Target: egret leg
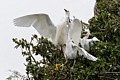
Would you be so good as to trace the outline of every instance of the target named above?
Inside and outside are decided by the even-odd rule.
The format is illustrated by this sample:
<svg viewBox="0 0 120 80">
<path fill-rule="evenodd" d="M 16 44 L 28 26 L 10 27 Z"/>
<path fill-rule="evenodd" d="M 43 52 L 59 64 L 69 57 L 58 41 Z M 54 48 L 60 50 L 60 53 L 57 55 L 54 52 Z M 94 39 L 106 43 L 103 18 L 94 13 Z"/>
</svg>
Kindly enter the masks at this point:
<svg viewBox="0 0 120 80">
<path fill-rule="evenodd" d="M 74 59 L 74 62 L 72 67 L 70 68 L 73 69 L 76 62 L 76 59 Z"/>
<path fill-rule="evenodd" d="M 55 56 L 55 62 L 57 65 L 57 59 L 58 51 L 58 47 L 57 45 L 57 50 Z"/>
<path fill-rule="evenodd" d="M 67 64 L 68 61 L 67 58 L 64 64 Z"/>
<path fill-rule="evenodd" d="M 60 47 L 60 52 L 63 53 L 63 50 L 64 46 L 62 44 Z"/>
</svg>

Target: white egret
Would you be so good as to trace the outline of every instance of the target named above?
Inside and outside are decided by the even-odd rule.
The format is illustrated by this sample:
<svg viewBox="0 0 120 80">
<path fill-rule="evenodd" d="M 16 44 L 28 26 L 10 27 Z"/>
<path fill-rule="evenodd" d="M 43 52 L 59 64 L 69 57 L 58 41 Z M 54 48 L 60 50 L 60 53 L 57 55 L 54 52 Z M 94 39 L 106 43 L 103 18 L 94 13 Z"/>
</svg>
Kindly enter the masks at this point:
<svg viewBox="0 0 120 80">
<path fill-rule="evenodd" d="M 75 59 L 77 56 L 77 52 L 81 57 L 83 54 L 84 57 L 90 60 L 95 61 L 97 60 L 97 58 L 93 56 L 86 51 L 82 48 L 78 46 L 78 41 L 80 37 L 81 33 L 80 30 L 81 32 L 82 27 L 80 22 L 79 19 L 74 19 L 71 24 L 69 28 L 68 37 L 66 44 L 66 47 L 64 49 L 64 55 L 66 59 Z M 74 34 L 70 32 L 73 30 L 75 30 L 74 33 L 75 37 L 71 36 Z M 80 34 L 77 33 L 78 31 L 79 33 Z M 73 29 L 74 28 L 76 29 Z"/>
<path fill-rule="evenodd" d="M 66 43 L 66 35 L 67 25 L 69 21 L 69 18 L 70 14 L 68 10 L 64 9 L 65 11 L 65 16 L 63 22 L 62 22 L 57 26 L 55 26 L 52 22 L 50 18 L 47 14 L 34 14 L 21 17 L 14 19 L 14 22 L 15 26 L 24 27 L 28 27 L 32 26 L 37 30 L 40 35 L 47 38 L 51 38 L 53 43 L 56 45 L 62 45 Z"/>
<path fill-rule="evenodd" d="M 79 55 L 84 57 L 90 60 L 95 61 L 97 60 L 97 58 L 88 53 L 85 49 L 84 51 L 84 48 L 79 47 L 78 45 L 74 44 L 74 42 L 69 39 L 68 40 L 66 44 L 65 53 L 65 58 L 68 59 L 75 59 L 77 56 L 77 50 Z"/>
<path fill-rule="evenodd" d="M 82 47 L 86 50 L 89 50 L 91 44 L 92 47 L 93 43 L 94 42 L 100 41 L 98 38 L 94 37 L 92 39 L 88 39 L 89 35 L 90 37 L 90 32 L 89 28 L 86 28 L 84 32 L 85 33 L 83 38 L 81 38 L 80 42 Z"/>
</svg>

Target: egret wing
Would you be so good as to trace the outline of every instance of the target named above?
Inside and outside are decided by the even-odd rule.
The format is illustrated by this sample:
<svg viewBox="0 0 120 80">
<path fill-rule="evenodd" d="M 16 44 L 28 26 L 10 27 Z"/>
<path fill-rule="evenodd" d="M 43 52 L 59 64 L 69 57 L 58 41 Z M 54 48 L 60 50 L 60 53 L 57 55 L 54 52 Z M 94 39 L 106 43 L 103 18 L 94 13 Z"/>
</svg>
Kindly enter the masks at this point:
<svg viewBox="0 0 120 80">
<path fill-rule="evenodd" d="M 82 48 L 77 46 L 76 44 L 72 43 L 73 46 L 77 48 L 78 52 L 78 53 L 80 56 L 84 56 L 86 58 L 90 60 L 95 61 L 98 59 L 87 52 L 87 51 Z"/>
<path fill-rule="evenodd" d="M 70 36 L 73 42 L 78 45 L 80 41 L 82 28 L 82 23 L 79 21 L 80 20 L 75 18 L 71 23 L 70 28 Z"/>
<path fill-rule="evenodd" d="M 90 60 L 95 61 L 97 60 L 97 58 L 90 54 L 85 50 L 84 49 L 79 47 L 79 55 L 82 55 L 86 58 Z"/>
<path fill-rule="evenodd" d="M 52 38 L 50 39 L 54 40 L 56 32 L 56 28 L 52 22 L 50 18 L 47 14 L 31 14 L 33 15 L 29 15 L 21 17 L 14 19 L 14 22 L 15 26 L 24 27 L 28 27 L 32 26 L 38 31 L 40 35 L 47 38 Z"/>
</svg>

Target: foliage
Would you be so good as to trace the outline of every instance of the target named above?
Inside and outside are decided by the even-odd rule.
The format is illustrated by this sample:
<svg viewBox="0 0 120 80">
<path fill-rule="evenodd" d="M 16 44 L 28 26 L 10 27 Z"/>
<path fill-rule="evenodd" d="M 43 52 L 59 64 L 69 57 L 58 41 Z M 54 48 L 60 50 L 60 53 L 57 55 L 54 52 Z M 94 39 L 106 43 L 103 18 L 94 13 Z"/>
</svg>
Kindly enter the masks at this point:
<svg viewBox="0 0 120 80">
<path fill-rule="evenodd" d="M 120 4 L 119 0 L 96 0 L 99 2 L 97 2 L 95 7 L 96 7 L 97 14 L 96 12 L 95 17 L 94 17 L 89 20 L 90 25 L 89 25 L 91 33 L 92 31 L 93 36 L 96 36 L 102 41 L 97 44 L 96 44 L 92 47 L 90 52 L 92 53 L 96 53 L 96 56 L 100 58 L 100 59 L 104 61 L 104 66 L 103 64 L 101 72 L 120 72 L 120 36 L 119 38 L 120 34 L 120 13 L 119 15 L 120 11 Z"/>
<path fill-rule="evenodd" d="M 28 80 L 30 80 L 30 78 L 33 78 L 33 80 L 89 80 L 99 80 L 104 78 L 105 79 L 118 79 L 120 75 L 117 73 L 115 72 L 120 72 L 120 4 L 119 0 L 97 0 L 96 7 L 96 11 L 95 16 L 90 19 L 88 27 L 89 27 L 91 32 L 92 32 L 92 36 L 95 36 L 102 41 L 95 43 L 95 45 L 90 48 L 89 53 L 99 58 L 98 59 L 96 62 L 93 62 L 84 58 L 79 56 L 79 57 L 76 58 L 76 63 L 74 67 L 75 68 L 71 68 L 73 64 L 73 60 L 69 60 L 66 64 L 65 61 L 66 61 L 64 57 L 63 52 L 56 47 L 49 41 L 45 38 L 38 38 L 36 34 L 32 36 L 30 41 L 25 40 L 27 39 L 22 39 L 19 40 L 16 38 L 12 39 L 14 40 L 12 41 L 16 43 L 16 48 L 21 47 L 23 56 L 26 57 L 26 65 L 25 63 L 26 69 L 26 73 L 28 76 Z M 114 74 L 107 76 L 101 75 L 106 73 L 108 73 L 106 72 L 111 72 Z M 40 57 L 41 55 L 42 57 L 42 59 L 37 59 L 36 56 Z"/>
<path fill-rule="evenodd" d="M 26 76 L 21 74 L 17 71 L 8 70 L 12 73 L 8 78 L 7 76 L 6 80 L 26 80 L 27 79 Z"/>
</svg>

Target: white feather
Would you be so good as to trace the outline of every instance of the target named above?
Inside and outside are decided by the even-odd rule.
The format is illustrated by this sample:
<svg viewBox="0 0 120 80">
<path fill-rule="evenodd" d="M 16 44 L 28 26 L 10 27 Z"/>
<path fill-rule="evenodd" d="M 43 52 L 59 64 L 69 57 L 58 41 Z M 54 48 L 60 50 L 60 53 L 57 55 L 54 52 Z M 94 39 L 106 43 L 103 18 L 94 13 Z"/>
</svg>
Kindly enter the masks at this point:
<svg viewBox="0 0 120 80">
<path fill-rule="evenodd" d="M 51 38 L 53 41 L 55 39 L 56 29 L 56 28 L 52 22 L 47 14 L 31 14 L 33 15 L 29 15 L 21 17 L 14 19 L 14 22 L 15 26 L 24 27 L 28 27 L 32 26 L 37 30 L 40 35 L 46 37 L 47 38 Z"/>
<path fill-rule="evenodd" d="M 80 41 L 82 28 L 82 24 L 81 21 L 78 21 L 80 20 L 75 18 L 71 23 L 70 28 L 70 32 L 69 32 L 71 39 L 74 43 L 78 45 Z"/>
</svg>

